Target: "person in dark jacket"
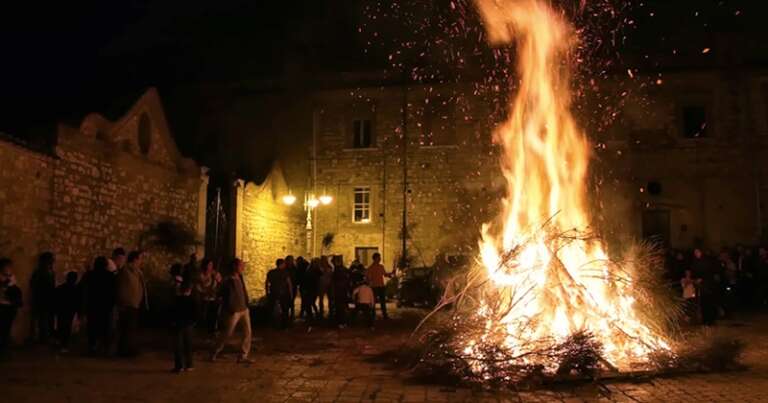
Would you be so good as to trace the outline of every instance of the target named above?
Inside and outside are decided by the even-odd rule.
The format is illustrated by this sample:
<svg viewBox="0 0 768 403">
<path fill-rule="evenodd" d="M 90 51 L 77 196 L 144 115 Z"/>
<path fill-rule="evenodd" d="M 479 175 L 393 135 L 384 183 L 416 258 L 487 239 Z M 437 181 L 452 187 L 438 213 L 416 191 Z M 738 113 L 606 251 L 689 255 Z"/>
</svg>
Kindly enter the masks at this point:
<svg viewBox="0 0 768 403">
<path fill-rule="evenodd" d="M 30 282 L 32 324 L 32 335 L 36 335 L 36 339 L 41 343 L 46 343 L 52 332 L 54 327 L 55 274 L 54 269 L 55 258 L 53 252 L 44 252 L 39 256 L 37 269 L 33 272 Z"/>
<path fill-rule="evenodd" d="M 18 309 L 22 306 L 22 293 L 20 289 L 16 284 L 13 272 L 13 264 L 11 260 L 3 257 L 0 261 L 0 360 L 6 356 L 10 342 L 10 337 L 12 326 L 17 314 Z"/>
<path fill-rule="evenodd" d="M 68 352 L 70 338 L 72 330 L 72 325 L 76 315 L 80 311 L 82 298 L 80 288 L 77 283 L 78 275 L 76 272 L 68 272 L 65 281 L 66 282 L 56 288 L 56 313 L 57 335 L 60 351 L 64 353 Z"/>
<path fill-rule="evenodd" d="M 216 361 L 220 353 L 238 325 L 242 325 L 243 331 L 243 338 L 241 344 L 241 350 L 238 358 L 238 362 L 243 363 L 250 363 L 251 361 L 248 357 L 251 346 L 251 331 L 250 312 L 248 308 L 248 294 L 243 280 L 244 262 L 239 259 L 234 259 L 230 266 L 229 272 L 222 284 L 220 291 L 220 295 L 222 303 L 223 328 L 218 341 L 211 355 L 211 361 Z"/>
<path fill-rule="evenodd" d="M 289 325 L 290 317 L 289 318 L 290 306 L 294 300 L 292 293 L 294 289 L 290 273 L 286 263 L 283 259 L 277 259 L 275 268 L 271 269 L 267 274 L 265 283 L 266 289 L 266 294 L 271 312 L 275 312 L 276 309 L 279 309 L 280 315 L 279 327 L 284 329 Z"/>
<path fill-rule="evenodd" d="M 193 360 L 193 332 L 199 309 L 197 299 L 192 294 L 192 283 L 189 281 L 184 281 L 179 288 L 179 292 L 174 294 L 174 302 L 171 314 L 171 327 L 173 336 L 174 348 L 174 367 L 172 371 L 179 374 L 183 371 L 190 371 L 194 369 Z"/>
<path fill-rule="evenodd" d="M 319 318 L 319 312 L 316 303 L 320 278 L 322 274 L 320 266 L 320 259 L 315 257 L 304 272 L 300 286 L 302 311 L 307 314 L 307 321 L 312 322 L 315 318 Z"/>
<path fill-rule="evenodd" d="M 109 269 L 109 260 L 103 256 L 99 256 L 94 260 L 93 269 L 83 278 L 85 306 L 85 313 L 87 317 L 88 343 L 88 352 L 94 354 L 101 352 L 107 355 L 111 341 L 113 316 L 115 304 L 115 287 L 116 277 Z"/>
<path fill-rule="evenodd" d="M 334 271 L 333 272 L 332 283 L 334 299 L 335 317 L 337 325 L 341 328 L 346 327 L 346 316 L 350 292 L 350 282 L 349 271 L 343 264 L 342 255 L 335 255 L 333 258 Z"/>
</svg>

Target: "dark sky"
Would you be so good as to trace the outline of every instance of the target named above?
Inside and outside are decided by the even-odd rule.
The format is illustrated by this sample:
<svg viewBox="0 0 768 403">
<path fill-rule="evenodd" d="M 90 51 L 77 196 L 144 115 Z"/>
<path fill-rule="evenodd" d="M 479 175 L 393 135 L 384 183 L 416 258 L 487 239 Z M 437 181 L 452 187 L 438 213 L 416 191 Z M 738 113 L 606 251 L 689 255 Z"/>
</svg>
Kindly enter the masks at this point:
<svg viewBox="0 0 768 403">
<path fill-rule="evenodd" d="M 246 0 L 188 1 L 132 0 L 110 1 L 79 0 L 40 2 L 3 2 L 0 11 L 0 131 L 19 136 L 51 133 L 57 120 L 76 124 L 89 111 L 101 112 L 114 120 L 149 86 L 157 86 L 171 116 L 172 129 L 187 134 L 196 123 L 195 118 L 209 101 L 201 88 L 216 84 L 263 79 L 281 73 L 286 59 L 298 57 L 318 69 L 353 71 L 377 62 L 363 59 L 357 29 L 363 19 L 359 5 L 372 0 L 307 0 L 285 1 Z M 638 0 L 637 23 L 640 27 L 630 40 L 635 51 L 665 51 L 675 47 L 695 54 L 712 39 L 712 31 L 756 32 L 765 33 L 765 6 L 758 0 Z M 194 141 L 181 137 L 178 141 L 187 155 L 195 155 Z"/>
</svg>

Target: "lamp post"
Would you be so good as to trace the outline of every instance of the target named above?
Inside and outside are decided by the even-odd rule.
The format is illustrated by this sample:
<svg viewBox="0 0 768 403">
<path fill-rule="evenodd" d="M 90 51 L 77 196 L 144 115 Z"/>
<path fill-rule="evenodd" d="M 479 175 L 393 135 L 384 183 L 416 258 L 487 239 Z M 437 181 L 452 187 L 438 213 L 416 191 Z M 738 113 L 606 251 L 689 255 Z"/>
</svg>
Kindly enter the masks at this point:
<svg viewBox="0 0 768 403">
<path fill-rule="evenodd" d="M 325 193 L 318 197 L 316 197 L 314 193 L 305 192 L 302 206 L 306 214 L 305 223 L 306 223 L 307 237 L 308 243 L 312 243 L 312 247 L 308 250 L 312 258 L 315 254 L 315 249 L 313 233 L 314 231 L 314 212 L 318 207 L 330 205 L 333 201 L 333 196 Z M 285 205 L 290 206 L 294 205 L 296 201 L 296 197 L 289 190 L 289 193 L 283 196 L 282 200 Z"/>
</svg>

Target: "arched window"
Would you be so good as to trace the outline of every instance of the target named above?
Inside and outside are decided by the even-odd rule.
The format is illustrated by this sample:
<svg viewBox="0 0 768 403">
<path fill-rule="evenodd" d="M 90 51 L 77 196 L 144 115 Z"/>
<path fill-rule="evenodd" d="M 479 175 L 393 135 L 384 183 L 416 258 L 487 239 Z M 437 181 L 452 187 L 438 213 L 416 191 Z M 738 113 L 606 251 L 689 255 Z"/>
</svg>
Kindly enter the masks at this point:
<svg viewBox="0 0 768 403">
<path fill-rule="evenodd" d="M 151 121 L 146 113 L 142 113 L 139 119 L 138 130 L 138 138 L 139 148 L 142 154 L 147 155 L 149 152 L 151 144 Z"/>
</svg>

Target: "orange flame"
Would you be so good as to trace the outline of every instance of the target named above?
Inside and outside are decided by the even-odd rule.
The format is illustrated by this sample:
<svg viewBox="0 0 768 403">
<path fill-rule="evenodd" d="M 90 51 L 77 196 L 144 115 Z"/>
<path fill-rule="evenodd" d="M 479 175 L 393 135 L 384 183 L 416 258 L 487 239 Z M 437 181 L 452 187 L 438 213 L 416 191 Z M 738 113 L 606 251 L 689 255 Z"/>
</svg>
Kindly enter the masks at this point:
<svg viewBox="0 0 768 403">
<path fill-rule="evenodd" d="M 586 179 L 590 154 L 589 142 L 583 132 L 578 128 L 570 111 L 571 101 L 568 53 L 577 39 L 574 31 L 562 15 L 555 12 L 544 0 L 475 0 L 484 21 L 491 45 L 517 43 L 519 88 L 511 100 L 508 120 L 496 128 L 495 137 L 502 148 L 502 170 L 508 188 L 499 220 L 501 227 L 490 224 L 483 225 L 480 246 L 481 259 L 498 293 L 496 298 L 505 298 L 509 310 L 505 312 L 500 325 L 508 327 L 503 345 L 513 351 L 523 352 L 524 346 L 542 339 L 563 340 L 578 331 L 589 331 L 602 342 L 606 359 L 618 368 L 646 359 L 649 353 L 658 348 L 668 348 L 667 343 L 640 320 L 635 310 L 631 279 L 618 280 L 600 242 L 591 238 L 565 242 L 556 235 L 587 228 L 590 220 L 586 199 Z M 516 248 L 514 263 L 506 261 L 505 252 Z M 531 230 L 548 218 L 546 227 L 531 236 Z M 466 352 L 471 353 L 477 340 L 467 346 Z M 483 307 L 478 314 L 488 315 Z"/>
</svg>

